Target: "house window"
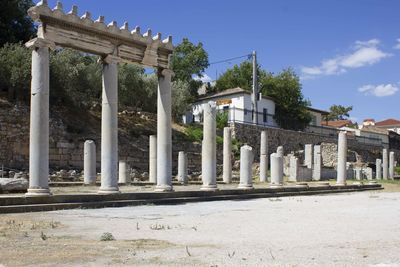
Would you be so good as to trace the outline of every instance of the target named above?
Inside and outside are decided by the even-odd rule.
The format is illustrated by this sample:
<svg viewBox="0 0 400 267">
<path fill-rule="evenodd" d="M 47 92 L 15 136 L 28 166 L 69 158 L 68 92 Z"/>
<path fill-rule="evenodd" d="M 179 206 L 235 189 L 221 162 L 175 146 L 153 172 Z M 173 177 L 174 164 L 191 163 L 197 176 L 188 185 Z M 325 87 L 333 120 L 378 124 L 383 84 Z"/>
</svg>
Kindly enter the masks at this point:
<svg viewBox="0 0 400 267">
<path fill-rule="evenodd" d="M 223 109 L 224 112 L 229 111 L 229 106 L 224 106 Z"/>
<path fill-rule="evenodd" d="M 317 119 L 315 115 L 313 115 L 311 116 L 311 120 L 310 124 L 314 126 L 318 125 L 317 124 Z"/>
<path fill-rule="evenodd" d="M 263 110 L 263 122 L 266 123 L 268 122 L 268 111 L 265 107 Z"/>
</svg>

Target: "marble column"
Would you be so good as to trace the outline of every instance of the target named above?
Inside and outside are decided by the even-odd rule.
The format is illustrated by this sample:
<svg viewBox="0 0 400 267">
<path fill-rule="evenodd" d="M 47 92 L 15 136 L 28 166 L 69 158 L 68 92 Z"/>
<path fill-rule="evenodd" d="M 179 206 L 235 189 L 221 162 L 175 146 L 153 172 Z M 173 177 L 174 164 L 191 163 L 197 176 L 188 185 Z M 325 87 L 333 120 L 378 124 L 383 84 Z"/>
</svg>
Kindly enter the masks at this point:
<svg viewBox="0 0 400 267">
<path fill-rule="evenodd" d="M 84 184 L 88 185 L 97 183 L 96 182 L 97 175 L 96 168 L 96 146 L 94 141 L 92 140 L 86 140 L 84 144 Z"/>
<path fill-rule="evenodd" d="M 119 170 L 118 174 L 119 180 L 119 184 L 122 184 L 127 185 L 131 184 L 130 172 L 130 168 L 126 161 L 124 160 L 120 160 L 119 163 Z"/>
<path fill-rule="evenodd" d="M 381 180 L 382 178 L 382 160 L 380 159 L 376 159 L 376 178 L 377 180 Z"/>
<path fill-rule="evenodd" d="M 203 104 L 203 112 L 204 116 L 203 127 L 202 155 L 202 178 L 203 184 L 201 190 L 217 190 L 216 179 L 216 103 L 212 101 Z"/>
<path fill-rule="evenodd" d="M 270 186 L 273 187 L 279 187 L 283 186 L 283 157 L 280 156 L 276 153 L 274 153 L 270 155 L 270 162 L 271 166 L 270 167 L 271 177 L 271 181 Z"/>
<path fill-rule="evenodd" d="M 321 146 L 319 145 L 315 145 L 314 148 L 314 156 L 313 161 L 312 178 L 317 181 L 321 180 L 322 165 Z"/>
<path fill-rule="evenodd" d="M 101 186 L 98 192 L 100 194 L 111 194 L 120 193 L 118 186 L 118 63 L 118 58 L 114 56 L 108 55 L 103 59 L 102 78 L 102 108 L 101 131 Z"/>
<path fill-rule="evenodd" d="M 31 71 L 32 75 L 31 84 L 31 100 L 30 123 L 30 137 L 29 160 L 29 187 L 26 196 L 47 196 L 51 195 L 48 184 L 49 170 L 49 47 L 54 48 L 52 44 L 41 38 L 36 38 L 26 43 L 26 46 L 32 49 L 32 67 Z"/>
<path fill-rule="evenodd" d="M 394 153 L 393 151 L 389 153 L 389 179 L 394 180 L 394 170 L 395 166 Z"/>
<path fill-rule="evenodd" d="M 260 149 L 260 171 L 259 175 L 260 179 L 260 182 L 265 182 L 267 181 L 268 167 L 268 135 L 267 131 L 263 131 L 261 132 Z"/>
<path fill-rule="evenodd" d="M 150 135 L 149 138 L 149 182 L 155 184 L 157 183 L 157 136 L 155 135 Z"/>
<path fill-rule="evenodd" d="M 385 147 L 382 152 L 382 179 L 388 179 L 388 151 Z"/>
<path fill-rule="evenodd" d="M 313 145 L 311 144 L 307 144 L 305 145 L 304 154 L 304 165 L 308 166 L 306 167 L 310 169 L 311 169 L 313 164 Z"/>
<path fill-rule="evenodd" d="M 238 188 L 243 189 L 253 189 L 252 172 L 252 168 L 254 157 L 253 150 L 251 146 L 245 145 L 241 147 L 240 152 L 240 182 Z"/>
<path fill-rule="evenodd" d="M 298 181 L 299 171 L 299 161 L 297 157 L 293 156 L 290 157 L 289 172 L 289 177 L 290 181 L 296 182 Z"/>
<path fill-rule="evenodd" d="M 182 183 L 183 184 L 187 184 L 187 156 L 185 152 L 183 151 L 179 151 L 178 156 L 178 171 L 177 178 L 178 182 Z"/>
<path fill-rule="evenodd" d="M 223 134 L 223 182 L 227 184 L 231 183 L 232 179 L 232 163 L 231 159 L 232 149 L 231 130 L 230 127 L 224 127 Z"/>
<path fill-rule="evenodd" d="M 172 184 L 172 144 L 171 115 L 171 80 L 173 73 L 170 69 L 164 69 L 159 73 L 158 80 L 158 90 L 157 113 L 157 182 L 156 191 L 170 191 L 173 189 Z"/>
<path fill-rule="evenodd" d="M 346 167 L 347 159 L 347 139 L 346 132 L 340 132 L 338 136 L 338 144 L 337 165 L 337 181 L 336 185 L 346 185 L 347 173 Z"/>
</svg>

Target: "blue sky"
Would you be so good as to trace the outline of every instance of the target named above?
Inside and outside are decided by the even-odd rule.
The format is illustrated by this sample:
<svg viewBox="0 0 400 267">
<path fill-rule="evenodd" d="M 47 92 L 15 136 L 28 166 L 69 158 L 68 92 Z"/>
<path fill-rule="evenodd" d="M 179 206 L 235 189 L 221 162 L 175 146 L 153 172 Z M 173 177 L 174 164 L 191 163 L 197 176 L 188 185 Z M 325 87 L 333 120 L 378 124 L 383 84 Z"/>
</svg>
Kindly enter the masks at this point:
<svg viewBox="0 0 400 267">
<path fill-rule="evenodd" d="M 139 24 L 143 31 L 149 28 L 166 36 L 171 34 L 176 45 L 186 36 L 193 42 L 202 42 L 209 55 L 210 62 L 217 61 L 247 54 L 253 50 L 257 51 L 259 63 L 266 69 L 275 73 L 287 67 L 293 67 L 301 78 L 304 96 L 311 101 L 314 108 L 327 109 L 333 104 L 352 105 L 351 117 L 360 122 L 365 118 L 374 118 L 378 120 L 389 118 L 400 118 L 400 71 L 400 1 L 394 0 L 279 0 L 274 1 L 252 0 L 243 1 L 235 0 L 218 1 L 214 0 L 196 1 L 180 0 L 168 1 L 162 0 L 144 1 L 122 0 L 66 0 L 62 3 L 67 12 L 73 4 L 78 5 L 79 15 L 88 9 L 96 19 L 100 14 L 104 15 L 107 23 L 115 19 L 120 26 L 125 21 L 129 22 L 131 28 Z M 215 79 L 217 73 L 221 73 L 241 60 L 228 63 L 211 65 L 206 72 L 211 79 Z M 55 6 L 56 1 L 49 0 L 50 6 Z"/>
</svg>

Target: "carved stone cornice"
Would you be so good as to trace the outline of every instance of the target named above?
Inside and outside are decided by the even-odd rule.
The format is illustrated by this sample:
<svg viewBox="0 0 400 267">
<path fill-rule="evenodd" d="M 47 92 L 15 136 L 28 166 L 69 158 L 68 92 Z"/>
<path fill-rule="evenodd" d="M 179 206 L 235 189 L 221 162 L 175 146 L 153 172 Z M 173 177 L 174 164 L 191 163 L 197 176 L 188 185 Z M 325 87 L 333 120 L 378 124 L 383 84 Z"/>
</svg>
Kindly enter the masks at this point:
<svg viewBox="0 0 400 267">
<path fill-rule="evenodd" d="M 104 22 L 104 16 L 100 16 L 96 21 L 92 20 L 90 12 L 85 12 L 80 18 L 78 15 L 78 10 L 77 6 L 73 6 L 70 12 L 64 13 L 63 6 L 59 1 L 54 9 L 49 8 L 47 0 L 43 0 L 35 6 L 30 8 L 28 11 L 29 16 L 35 21 L 40 23 L 38 32 L 38 36 L 61 47 L 68 47 L 94 54 L 104 57 L 108 55 L 117 55 L 122 61 L 136 63 L 151 67 L 160 68 L 168 68 L 169 64 L 169 58 L 173 51 L 172 37 L 170 36 L 164 40 L 161 39 L 161 34 L 159 33 L 152 37 L 152 31 L 150 30 L 143 34 L 140 33 L 140 28 L 136 27 L 130 33 L 127 21 L 120 29 L 115 21 L 113 21 L 107 25 Z M 117 47 L 117 51 L 113 50 Z"/>
</svg>

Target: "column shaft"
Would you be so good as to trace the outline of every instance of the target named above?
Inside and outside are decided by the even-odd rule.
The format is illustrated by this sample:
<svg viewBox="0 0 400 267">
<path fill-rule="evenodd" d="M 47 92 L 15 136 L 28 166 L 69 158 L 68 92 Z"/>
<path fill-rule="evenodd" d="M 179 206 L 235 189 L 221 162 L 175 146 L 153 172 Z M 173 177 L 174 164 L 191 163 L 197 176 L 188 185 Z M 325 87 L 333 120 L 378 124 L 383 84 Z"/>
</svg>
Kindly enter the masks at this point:
<svg viewBox="0 0 400 267">
<path fill-rule="evenodd" d="M 380 159 L 376 159 L 376 179 L 378 180 L 382 179 L 382 160 Z"/>
<path fill-rule="evenodd" d="M 157 108 L 157 182 L 156 191 L 172 191 L 172 148 L 171 125 L 171 81 L 172 71 L 165 69 L 159 74 L 158 81 Z"/>
<path fill-rule="evenodd" d="M 383 156 L 382 154 L 382 179 L 388 179 L 389 175 L 388 177 L 388 151 L 385 147 L 382 152 Z"/>
<path fill-rule="evenodd" d="M 201 188 L 203 190 L 217 190 L 216 179 L 216 106 L 215 102 L 210 101 L 210 102 L 203 105 L 203 112 L 204 116 L 203 127 L 202 155 L 202 178 L 203 184 Z"/>
<path fill-rule="evenodd" d="M 338 150 L 337 171 L 337 185 L 346 185 L 347 172 L 346 168 L 347 158 L 347 139 L 346 132 L 340 132 L 338 136 Z"/>
<path fill-rule="evenodd" d="M 29 187 L 27 196 L 35 196 L 50 195 L 50 192 L 48 184 L 49 168 L 49 47 L 36 47 L 32 52 L 32 69 L 31 92 L 30 132 L 29 168 Z"/>
<path fill-rule="evenodd" d="M 86 140 L 84 144 L 84 184 L 95 184 L 96 182 L 96 175 L 97 177 L 96 168 L 96 146 L 93 140 Z"/>
<path fill-rule="evenodd" d="M 270 155 L 271 171 L 271 182 L 270 186 L 275 187 L 279 187 L 283 185 L 283 157 L 279 156 L 277 153 L 273 153 Z"/>
<path fill-rule="evenodd" d="M 395 163 L 394 157 L 394 153 L 393 151 L 389 153 L 389 179 L 394 180 L 394 171 L 395 165 L 394 167 Z"/>
<path fill-rule="evenodd" d="M 150 135 L 149 138 L 149 182 L 155 184 L 157 183 L 157 136 L 155 135 Z"/>
<path fill-rule="evenodd" d="M 267 131 L 263 131 L 261 132 L 260 149 L 260 172 L 259 174 L 260 182 L 265 182 L 267 181 L 268 163 L 268 136 Z"/>
<path fill-rule="evenodd" d="M 98 192 L 100 194 L 106 194 L 119 193 L 118 184 L 118 104 L 118 68 L 117 63 L 113 62 L 105 63 L 103 63 L 102 78 L 102 110 L 101 133 L 101 186 Z"/>
<path fill-rule="evenodd" d="M 231 160 L 232 146 L 231 135 L 231 131 L 230 127 L 226 127 L 224 128 L 223 137 L 223 181 L 228 184 L 231 183 L 232 179 L 232 164 Z"/>
<path fill-rule="evenodd" d="M 240 182 L 238 188 L 245 189 L 253 189 L 252 172 L 252 166 L 254 158 L 253 151 L 252 147 L 248 146 L 249 145 L 245 145 L 241 147 L 240 152 Z"/>
</svg>

